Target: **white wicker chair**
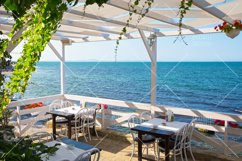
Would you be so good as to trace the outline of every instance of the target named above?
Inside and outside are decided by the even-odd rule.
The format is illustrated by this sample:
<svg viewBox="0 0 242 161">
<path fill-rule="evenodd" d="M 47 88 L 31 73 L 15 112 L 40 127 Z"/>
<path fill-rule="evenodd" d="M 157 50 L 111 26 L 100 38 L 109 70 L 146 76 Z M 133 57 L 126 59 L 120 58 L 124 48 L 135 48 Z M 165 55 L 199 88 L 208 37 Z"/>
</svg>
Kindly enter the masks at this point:
<svg viewBox="0 0 242 161">
<path fill-rule="evenodd" d="M 86 107 L 87 111 L 85 114 L 86 120 L 85 125 L 87 126 L 89 138 L 91 141 L 90 127 L 91 127 L 93 128 L 95 133 L 97 137 L 99 137 L 97 132 L 96 129 L 96 107 L 91 107 L 93 108 L 87 108 Z"/>
<path fill-rule="evenodd" d="M 177 132 L 174 139 L 170 139 L 170 147 L 171 151 L 173 154 L 174 161 L 177 161 L 177 156 L 180 156 L 181 157 L 181 161 L 184 161 L 183 156 L 184 144 L 184 140 L 185 140 L 187 136 L 186 137 L 186 132 L 188 128 L 188 125 L 184 127 Z M 162 139 L 158 144 L 158 161 L 160 157 L 160 151 L 164 152 L 166 147 L 165 148 L 165 143 Z"/>
<path fill-rule="evenodd" d="M 100 157 L 100 150 L 96 148 L 93 148 L 89 150 L 87 151 L 86 151 L 77 157 L 74 161 L 99 161 Z"/>
<path fill-rule="evenodd" d="M 148 121 L 152 119 L 152 116 L 150 111 L 145 111 L 141 113 L 140 116 L 141 122 L 143 122 Z"/>
<path fill-rule="evenodd" d="M 57 103 L 51 103 L 49 106 L 49 110 L 51 111 L 55 110 L 60 109 L 62 108 L 61 104 Z"/>
<path fill-rule="evenodd" d="M 85 130 L 85 127 L 87 130 L 87 125 L 84 123 L 87 122 L 87 117 L 84 115 L 86 115 L 85 112 L 87 112 L 88 109 L 86 108 L 82 108 L 84 109 L 80 109 L 78 113 L 75 116 L 73 121 L 72 122 L 72 131 L 74 131 L 75 135 L 76 141 L 78 141 L 79 133 L 82 133 L 83 134 L 86 141 L 87 141 Z"/>
<path fill-rule="evenodd" d="M 195 161 L 194 154 L 193 156 L 192 149 L 192 144 L 191 146 L 192 137 L 195 125 L 194 125 L 196 121 L 196 119 L 193 119 L 189 124 L 187 129 L 186 129 L 187 131 L 185 132 L 186 138 L 184 140 L 184 152 L 186 161 L 188 161 L 187 154 L 187 150 L 191 151 L 190 152 L 191 158 L 192 156 L 193 161 Z"/>
<path fill-rule="evenodd" d="M 133 148 L 131 156 L 131 160 L 133 156 L 135 151 L 136 142 L 138 142 L 138 138 L 136 133 L 131 130 L 131 128 L 135 127 L 136 125 L 141 123 L 141 119 L 137 116 L 136 115 L 132 115 L 128 120 L 128 126 L 130 130 L 133 140 Z M 149 135 L 143 135 L 142 138 L 142 142 L 146 147 L 146 151 L 148 156 L 148 151 L 149 145 L 153 145 L 154 149 L 154 153 L 156 154 L 156 150 L 155 145 L 156 140 L 153 136 Z"/>
<path fill-rule="evenodd" d="M 74 106 L 74 104 L 72 102 L 68 101 L 63 101 L 61 105 L 62 105 L 62 108 L 71 107 L 69 106 Z"/>
<path fill-rule="evenodd" d="M 58 99 L 54 100 L 50 103 L 53 104 L 60 104 L 61 106 L 62 100 L 63 99 Z"/>
</svg>

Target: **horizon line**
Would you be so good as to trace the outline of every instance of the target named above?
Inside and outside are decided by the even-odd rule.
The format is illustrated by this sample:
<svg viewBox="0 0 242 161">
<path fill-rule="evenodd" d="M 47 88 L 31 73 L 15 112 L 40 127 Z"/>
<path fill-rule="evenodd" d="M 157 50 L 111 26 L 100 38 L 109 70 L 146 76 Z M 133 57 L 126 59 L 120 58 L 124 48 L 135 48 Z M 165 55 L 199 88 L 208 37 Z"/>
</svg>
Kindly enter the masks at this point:
<svg viewBox="0 0 242 161">
<path fill-rule="evenodd" d="M 242 60 L 234 61 L 236 60 L 220 61 L 214 61 L 210 60 L 212 61 L 157 61 L 157 63 L 179 63 L 177 62 L 184 63 L 216 63 L 231 62 L 239 63 L 241 62 L 242 64 Z M 152 63 L 149 61 L 116 61 L 118 62 L 112 61 L 64 61 L 68 63 L 70 62 L 74 62 L 79 63 L 77 62 L 84 63 L 98 63 L 96 62 L 105 63 L 141 63 L 143 62 L 148 63 Z M 61 62 L 57 60 L 58 61 L 40 61 L 37 63 L 46 62 Z"/>
</svg>

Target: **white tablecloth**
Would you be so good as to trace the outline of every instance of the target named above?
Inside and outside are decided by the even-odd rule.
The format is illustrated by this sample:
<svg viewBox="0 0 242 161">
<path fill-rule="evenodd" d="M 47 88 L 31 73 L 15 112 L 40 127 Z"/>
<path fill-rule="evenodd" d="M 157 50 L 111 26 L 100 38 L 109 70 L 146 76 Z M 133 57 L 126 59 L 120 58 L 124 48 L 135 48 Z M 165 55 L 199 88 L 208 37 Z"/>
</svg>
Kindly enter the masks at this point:
<svg viewBox="0 0 242 161">
<path fill-rule="evenodd" d="M 68 107 L 55 110 L 58 111 L 68 113 L 76 115 L 81 109 L 80 106 L 72 106 Z M 91 112 L 89 111 L 90 109 L 93 113 L 95 109 L 94 107 L 90 107 L 89 110 L 87 110 L 85 109 L 81 111 L 84 113 L 88 111 Z"/>
<path fill-rule="evenodd" d="M 47 157 L 45 157 L 43 155 L 42 160 L 45 161 L 74 161 L 78 156 L 84 152 L 84 150 L 79 149 L 73 146 L 68 145 L 64 143 L 56 141 L 52 141 L 44 144 L 48 146 L 53 146 L 57 143 L 61 144 L 62 145 L 58 146 L 59 149 L 57 150 L 55 154 Z"/>
<path fill-rule="evenodd" d="M 148 121 L 141 124 L 141 126 L 153 128 L 159 129 L 163 130 L 172 131 L 176 133 L 177 132 L 188 124 L 189 123 L 175 121 L 171 122 L 167 122 L 163 119 L 153 118 L 155 119 L 152 119 Z M 166 125 L 164 125 L 161 123 L 166 123 Z"/>
</svg>

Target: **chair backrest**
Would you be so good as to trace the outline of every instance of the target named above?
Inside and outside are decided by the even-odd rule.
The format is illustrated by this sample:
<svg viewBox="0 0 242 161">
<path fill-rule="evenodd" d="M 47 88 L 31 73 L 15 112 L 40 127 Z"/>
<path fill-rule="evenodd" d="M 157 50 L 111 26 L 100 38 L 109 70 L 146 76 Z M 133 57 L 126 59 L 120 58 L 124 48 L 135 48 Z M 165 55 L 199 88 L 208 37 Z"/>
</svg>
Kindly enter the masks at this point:
<svg viewBox="0 0 242 161">
<path fill-rule="evenodd" d="M 55 110 L 60 109 L 62 108 L 61 104 L 55 103 L 51 103 L 49 106 L 49 110 L 51 111 Z"/>
<path fill-rule="evenodd" d="M 141 121 L 139 117 L 135 115 L 131 115 L 128 120 L 128 126 L 130 130 L 130 132 L 132 136 L 133 140 L 134 140 L 137 134 L 133 131 L 130 129 L 132 128 L 136 126 L 136 125 L 141 123 Z"/>
<path fill-rule="evenodd" d="M 31 136 L 30 134 L 30 139 L 34 142 L 44 142 L 53 141 L 54 139 L 53 140 L 53 135 L 47 132 L 37 132 L 33 134 Z"/>
<path fill-rule="evenodd" d="M 175 136 L 176 136 L 175 139 L 174 146 L 173 150 L 175 155 L 176 151 L 175 153 L 176 150 L 181 151 L 181 150 L 183 147 L 184 143 L 184 139 L 186 139 L 186 134 L 188 127 L 188 125 L 185 126 L 177 132 Z"/>
<path fill-rule="evenodd" d="M 91 107 L 86 109 L 88 110 L 85 114 L 85 115 L 87 118 L 87 120 L 88 122 L 93 121 L 95 122 L 96 120 L 96 109 L 97 111 L 96 107 Z"/>
<path fill-rule="evenodd" d="M 58 99 L 54 100 L 50 103 L 53 104 L 61 104 L 62 102 L 62 100 L 61 99 Z"/>
<path fill-rule="evenodd" d="M 62 108 L 64 108 L 69 107 L 74 105 L 72 102 L 68 101 L 63 101 L 62 104 Z"/>
<path fill-rule="evenodd" d="M 185 140 L 190 142 L 192 138 L 193 132 L 195 127 L 195 123 L 197 119 L 195 118 L 189 123 L 186 133 L 186 134 L 187 139 Z"/>
<path fill-rule="evenodd" d="M 93 148 L 91 149 L 87 151 L 86 151 L 78 156 L 74 161 L 99 161 L 100 157 L 100 150 L 96 148 Z"/>
<path fill-rule="evenodd" d="M 175 145 L 174 150 L 179 149 L 181 150 L 181 148 L 190 144 L 191 143 L 191 139 L 193 134 L 194 126 L 194 122 L 195 124 L 196 119 L 193 119 L 193 120 L 176 134 Z"/>
<path fill-rule="evenodd" d="M 79 110 L 77 114 L 76 113 L 74 119 L 75 117 L 75 127 L 79 127 L 83 125 L 86 121 L 86 119 L 85 112 L 89 109 L 85 108 L 83 108 Z"/>
<path fill-rule="evenodd" d="M 150 111 L 145 111 L 141 113 L 140 116 L 141 122 L 143 122 L 148 121 L 152 119 L 152 116 Z"/>
</svg>

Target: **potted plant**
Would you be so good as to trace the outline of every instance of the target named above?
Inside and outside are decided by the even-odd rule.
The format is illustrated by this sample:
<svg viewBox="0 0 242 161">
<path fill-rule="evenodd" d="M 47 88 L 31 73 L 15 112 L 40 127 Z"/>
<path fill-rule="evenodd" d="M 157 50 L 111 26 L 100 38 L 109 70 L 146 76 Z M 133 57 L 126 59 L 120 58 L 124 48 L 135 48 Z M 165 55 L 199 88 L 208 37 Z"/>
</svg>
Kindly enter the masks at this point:
<svg viewBox="0 0 242 161">
<path fill-rule="evenodd" d="M 218 31 L 224 32 L 227 36 L 233 39 L 234 38 L 239 35 L 241 30 L 242 30 L 242 25 L 240 20 L 236 20 L 233 24 L 230 24 L 226 22 L 224 22 L 221 24 L 215 27 L 215 30 Z"/>
</svg>

